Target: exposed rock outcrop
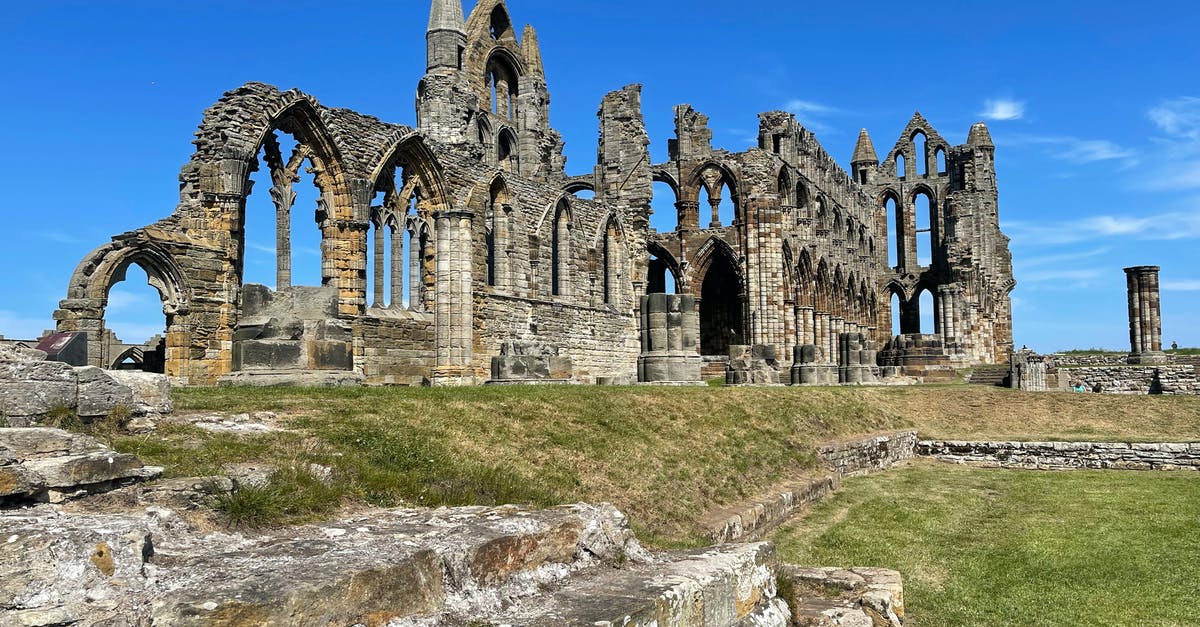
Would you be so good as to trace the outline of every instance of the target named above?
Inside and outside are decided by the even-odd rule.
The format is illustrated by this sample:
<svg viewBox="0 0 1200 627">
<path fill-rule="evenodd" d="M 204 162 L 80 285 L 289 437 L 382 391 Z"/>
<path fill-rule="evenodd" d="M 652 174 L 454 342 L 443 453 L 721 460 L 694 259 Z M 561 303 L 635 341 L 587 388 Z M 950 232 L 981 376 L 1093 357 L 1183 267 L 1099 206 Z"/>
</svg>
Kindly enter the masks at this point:
<svg viewBox="0 0 1200 627">
<path fill-rule="evenodd" d="M 31 500 L 57 502 L 112 488 L 127 483 L 157 477 L 163 472 L 161 468 L 145 466 L 136 456 L 115 452 L 93 438 L 56 429 L 42 428 L 0 428 L 0 503 Z"/>
</svg>

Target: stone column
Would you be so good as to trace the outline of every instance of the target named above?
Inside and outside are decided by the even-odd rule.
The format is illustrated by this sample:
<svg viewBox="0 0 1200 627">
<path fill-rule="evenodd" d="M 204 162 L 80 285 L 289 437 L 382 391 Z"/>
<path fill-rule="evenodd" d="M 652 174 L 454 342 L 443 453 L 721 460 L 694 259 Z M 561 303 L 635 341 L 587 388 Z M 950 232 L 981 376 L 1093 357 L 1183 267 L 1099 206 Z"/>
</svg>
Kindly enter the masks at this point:
<svg viewBox="0 0 1200 627">
<path fill-rule="evenodd" d="M 1155 266 L 1140 266 L 1125 269 L 1127 280 L 1130 328 L 1131 352 L 1128 363 L 1135 364 L 1165 363 L 1166 357 L 1162 350 L 1161 327 L 1161 310 L 1159 276 L 1160 267 Z"/>
<path fill-rule="evenodd" d="M 839 338 L 843 332 L 845 322 L 842 317 L 832 317 L 830 320 L 830 335 L 829 346 L 827 354 L 830 358 L 831 363 L 840 364 Z"/>
<path fill-rule="evenodd" d="M 799 345 L 811 345 L 816 344 L 815 329 L 815 310 L 811 307 L 798 307 L 799 317 L 798 327 L 799 331 Z"/>
<path fill-rule="evenodd" d="M 464 211 L 445 211 L 435 214 L 436 263 L 435 317 L 437 340 L 437 364 L 432 381 L 433 385 L 468 385 L 476 382 L 471 368 L 473 335 L 473 305 L 471 259 L 472 245 L 471 230 L 472 214 Z"/>
<path fill-rule="evenodd" d="M 817 358 L 820 363 L 830 363 L 831 359 L 831 355 L 829 351 L 830 319 L 830 314 L 821 312 L 815 314 L 814 339 L 819 354 Z"/>
</svg>

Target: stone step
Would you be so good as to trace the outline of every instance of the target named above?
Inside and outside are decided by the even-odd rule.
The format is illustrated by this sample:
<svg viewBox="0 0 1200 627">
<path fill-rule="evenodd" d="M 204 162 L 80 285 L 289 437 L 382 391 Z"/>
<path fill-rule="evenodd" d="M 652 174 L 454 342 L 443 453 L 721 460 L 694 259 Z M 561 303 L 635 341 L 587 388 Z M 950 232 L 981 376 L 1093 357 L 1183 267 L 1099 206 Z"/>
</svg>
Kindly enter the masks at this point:
<svg viewBox="0 0 1200 627">
<path fill-rule="evenodd" d="M 607 568 L 580 573 L 563 587 L 547 594 L 523 600 L 502 614 L 489 616 L 472 615 L 445 619 L 437 624 L 456 624 L 547 627 L 576 625 L 665 627 L 670 626 L 788 626 L 791 613 L 776 592 L 776 555 L 772 545 L 765 543 L 743 545 L 729 545 L 708 549 L 670 554 L 653 563 L 629 565 L 619 569 Z"/>
<path fill-rule="evenodd" d="M 785 565 L 780 568 L 779 579 L 786 588 L 784 594 L 794 613 L 792 625 L 800 627 L 902 627 L 905 615 L 902 580 L 900 574 L 890 570 L 874 568 L 811 568 Z"/>
<path fill-rule="evenodd" d="M 1004 386 L 1010 374 L 1008 365 L 1002 366 L 978 366 L 973 369 L 968 379 L 968 384 L 995 386 Z"/>
</svg>

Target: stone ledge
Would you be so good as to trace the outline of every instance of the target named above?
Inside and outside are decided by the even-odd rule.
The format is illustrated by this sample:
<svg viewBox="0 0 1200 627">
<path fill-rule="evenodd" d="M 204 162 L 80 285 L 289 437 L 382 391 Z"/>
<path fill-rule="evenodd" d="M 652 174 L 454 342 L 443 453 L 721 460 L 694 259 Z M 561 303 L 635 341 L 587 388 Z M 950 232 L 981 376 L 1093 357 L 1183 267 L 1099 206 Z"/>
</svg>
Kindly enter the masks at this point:
<svg viewBox="0 0 1200 627">
<path fill-rule="evenodd" d="M 988 467 L 1040 470 L 1105 469 L 1115 470 L 1200 471 L 1200 443 L 1133 443 L 1111 442 L 1074 442 L 922 441 L 917 444 L 916 454 L 950 462 Z"/>
</svg>

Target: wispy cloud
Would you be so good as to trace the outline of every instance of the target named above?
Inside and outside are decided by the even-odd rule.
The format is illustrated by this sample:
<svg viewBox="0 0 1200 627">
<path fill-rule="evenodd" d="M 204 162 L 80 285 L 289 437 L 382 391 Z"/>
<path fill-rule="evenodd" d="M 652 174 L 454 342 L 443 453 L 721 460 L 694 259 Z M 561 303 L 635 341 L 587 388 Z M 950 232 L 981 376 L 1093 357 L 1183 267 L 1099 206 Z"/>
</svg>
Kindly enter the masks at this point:
<svg viewBox="0 0 1200 627">
<path fill-rule="evenodd" d="M 1051 265 L 1059 265 L 1072 262 L 1093 259 L 1107 254 L 1112 251 L 1111 247 L 1102 247 L 1084 251 L 1047 255 L 1036 257 L 1021 257 L 1013 261 L 1022 268 L 1033 268 Z"/>
<path fill-rule="evenodd" d="M 1181 97 L 1162 102 L 1148 112 L 1148 117 L 1163 132 L 1170 136 L 1200 142 L 1200 97 Z"/>
<path fill-rule="evenodd" d="M 1168 213 L 1127 216 L 1102 215 L 1066 222 L 1039 222 L 1035 223 L 1020 221 L 1005 223 L 1004 228 L 1010 232 L 1014 241 L 1022 246 L 1057 245 L 1113 238 L 1123 238 L 1147 241 L 1168 241 L 1200 238 L 1200 212 L 1168 212 Z"/>
<path fill-rule="evenodd" d="M 1140 183 L 1140 187 L 1151 191 L 1170 192 L 1200 189 L 1200 97 L 1181 97 L 1164 101 L 1148 111 L 1147 116 L 1164 136 L 1152 138 L 1156 149 L 1161 153 L 1157 161 L 1160 165 Z"/>
<path fill-rule="evenodd" d="M 1200 279 L 1186 279 L 1184 280 L 1163 281 L 1160 288 L 1165 291 L 1200 291 Z"/>
<path fill-rule="evenodd" d="M 798 121 L 804 126 L 815 133 L 830 133 L 833 129 L 823 118 L 843 113 L 841 109 L 813 101 L 798 99 L 792 99 L 785 104 L 783 109 L 795 115 Z"/>
<path fill-rule="evenodd" d="M 1132 167 L 1138 163 L 1138 155 L 1135 150 L 1123 147 L 1109 140 L 1097 139 L 1083 139 L 1067 136 L 1051 136 L 1017 135 L 1002 140 L 1004 144 L 1011 146 L 1031 145 L 1044 147 L 1048 155 L 1054 158 L 1078 165 L 1107 161 L 1121 161 L 1123 166 Z"/>
<path fill-rule="evenodd" d="M 1009 121 L 1022 119 L 1025 114 L 1026 106 L 1025 102 L 1001 98 L 1003 99 L 990 99 L 985 101 L 983 110 L 978 114 L 986 120 L 999 121 Z"/>
<path fill-rule="evenodd" d="M 1072 286 L 1085 287 L 1090 285 L 1105 274 L 1104 268 L 1087 268 L 1085 269 L 1050 269 L 1018 274 L 1018 278 L 1022 283 L 1029 284 L 1054 283 L 1058 286 Z"/>
</svg>

